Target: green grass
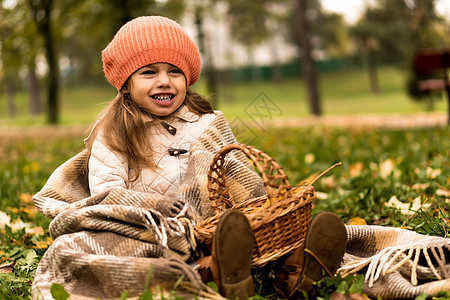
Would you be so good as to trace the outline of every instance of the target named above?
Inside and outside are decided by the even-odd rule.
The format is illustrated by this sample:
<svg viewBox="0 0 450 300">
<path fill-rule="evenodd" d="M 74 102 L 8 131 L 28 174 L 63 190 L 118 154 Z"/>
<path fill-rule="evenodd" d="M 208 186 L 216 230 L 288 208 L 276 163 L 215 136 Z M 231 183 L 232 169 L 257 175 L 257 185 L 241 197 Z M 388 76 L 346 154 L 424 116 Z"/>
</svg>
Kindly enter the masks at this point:
<svg viewBox="0 0 450 300">
<path fill-rule="evenodd" d="M 320 91 L 324 115 L 374 114 L 416 113 L 426 109 L 424 104 L 412 101 L 408 96 L 405 90 L 404 75 L 399 69 L 388 67 L 379 69 L 380 94 L 371 94 L 366 72 L 362 70 L 347 70 L 320 74 Z M 278 84 L 263 82 L 248 83 L 222 87 L 219 91 L 219 109 L 223 111 L 227 117 L 232 118 L 239 117 L 245 119 L 246 115 L 245 110 L 261 97 L 259 93 L 264 93 L 270 101 L 274 103 L 280 110 L 279 117 L 303 117 L 310 114 L 307 102 L 305 85 L 303 79 L 297 78 L 295 79 L 288 79 Z M 444 98 L 436 104 L 435 109 L 445 111 L 446 105 Z M 200 86 L 200 91 L 204 88 Z"/>
<path fill-rule="evenodd" d="M 356 69 L 325 73 L 320 75 L 320 90 L 324 115 L 375 114 L 395 114 L 420 112 L 426 109 L 425 105 L 413 101 L 406 95 L 404 74 L 401 70 L 390 67 L 381 67 L 379 71 L 380 94 L 371 94 L 365 71 Z M 272 111 L 276 117 L 304 117 L 310 114 L 308 109 L 305 86 L 302 78 L 291 78 L 276 84 L 272 82 L 235 83 L 231 85 L 221 85 L 217 95 L 219 103 L 217 108 L 223 111 L 229 119 L 239 118 L 244 119 L 248 118 L 247 112 L 251 112 L 263 97 L 276 110 Z M 91 123 L 107 102 L 113 99 L 116 93 L 113 87 L 106 85 L 64 87 L 61 92 L 61 124 L 80 125 Z M 18 115 L 14 118 L 8 116 L 5 95 L 0 93 L 0 126 L 12 126 L 43 125 L 46 121 L 44 115 L 33 117 L 28 114 L 27 96 L 25 92 L 18 92 L 16 100 Z M 447 105 L 442 96 L 442 101 L 437 101 L 435 109 L 441 111 L 446 111 Z M 206 94 L 204 82 L 200 81 L 193 88 L 202 94 Z"/>
<path fill-rule="evenodd" d="M 375 130 L 341 129 L 317 126 L 312 128 L 290 129 L 268 129 L 260 132 L 253 144 L 273 157 L 283 166 L 293 184 L 299 183 L 337 162 L 343 162 L 342 166 L 331 171 L 314 185 L 321 194 L 314 203 L 313 213 L 325 210 L 336 212 L 346 223 L 356 217 L 364 219 L 368 224 L 403 227 L 425 234 L 450 237 L 450 208 L 447 197 L 439 193 L 450 189 L 450 139 L 450 128 L 436 128 L 401 130 Z M 28 232 L 21 230 L 0 229 L 0 264 L 15 262 L 12 273 L 0 274 L 0 299 L 30 299 L 30 287 L 37 264 L 48 246 L 47 233 L 49 220 L 41 215 L 29 201 L 31 195 L 40 190 L 54 169 L 82 149 L 82 128 L 41 128 L 19 129 L 9 135 L 0 130 L 0 211 L 6 212 L 12 219 L 29 223 L 29 228 L 43 227 L 43 231 Z M 410 217 L 384 205 L 393 195 L 406 204 L 419 197 L 431 207 L 413 208 L 417 211 Z M 348 291 L 358 291 L 360 277 L 321 283 L 322 293 L 329 296 L 333 291 L 342 290 L 343 285 L 348 287 Z M 448 299 L 449 294 L 435 299 Z"/>
</svg>

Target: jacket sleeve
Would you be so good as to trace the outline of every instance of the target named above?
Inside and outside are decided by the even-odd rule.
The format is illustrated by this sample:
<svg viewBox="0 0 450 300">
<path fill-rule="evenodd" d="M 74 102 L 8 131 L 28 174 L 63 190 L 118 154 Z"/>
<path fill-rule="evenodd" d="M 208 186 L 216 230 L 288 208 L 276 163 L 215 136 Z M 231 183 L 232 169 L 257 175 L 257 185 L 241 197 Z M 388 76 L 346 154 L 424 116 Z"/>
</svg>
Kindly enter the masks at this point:
<svg viewBox="0 0 450 300">
<path fill-rule="evenodd" d="M 120 154 L 112 151 L 99 139 L 94 141 L 91 151 L 91 154 L 89 160 L 89 186 L 91 195 L 93 196 L 100 193 L 117 187 L 126 188 L 126 184 L 128 180 L 128 164 L 125 158 Z"/>
</svg>

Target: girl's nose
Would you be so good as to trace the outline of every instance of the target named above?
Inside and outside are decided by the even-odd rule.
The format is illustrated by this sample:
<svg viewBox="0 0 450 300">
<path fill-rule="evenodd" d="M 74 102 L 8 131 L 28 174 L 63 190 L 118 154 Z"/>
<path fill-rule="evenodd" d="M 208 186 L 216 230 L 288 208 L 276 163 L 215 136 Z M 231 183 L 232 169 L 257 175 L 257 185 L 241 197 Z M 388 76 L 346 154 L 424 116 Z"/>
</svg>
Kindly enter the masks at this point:
<svg viewBox="0 0 450 300">
<path fill-rule="evenodd" d="M 156 84 L 158 87 L 167 86 L 170 84 L 169 75 L 167 72 L 158 72 L 156 83 Z"/>
</svg>

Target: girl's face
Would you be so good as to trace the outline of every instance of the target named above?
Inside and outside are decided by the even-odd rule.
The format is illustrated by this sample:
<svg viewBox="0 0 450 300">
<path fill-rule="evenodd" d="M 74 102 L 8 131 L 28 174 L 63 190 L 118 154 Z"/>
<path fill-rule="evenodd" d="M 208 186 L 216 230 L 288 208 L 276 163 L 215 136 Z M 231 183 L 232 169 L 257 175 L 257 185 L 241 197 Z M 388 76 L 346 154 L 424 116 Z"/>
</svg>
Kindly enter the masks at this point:
<svg viewBox="0 0 450 300">
<path fill-rule="evenodd" d="M 187 87 L 185 77 L 181 70 L 171 64 L 165 63 L 156 63 L 141 68 L 134 73 L 130 78 L 128 86 L 124 91 L 129 92 L 132 98 L 141 108 L 154 115 L 161 117 L 167 116 L 177 110 L 185 100 Z"/>
</svg>

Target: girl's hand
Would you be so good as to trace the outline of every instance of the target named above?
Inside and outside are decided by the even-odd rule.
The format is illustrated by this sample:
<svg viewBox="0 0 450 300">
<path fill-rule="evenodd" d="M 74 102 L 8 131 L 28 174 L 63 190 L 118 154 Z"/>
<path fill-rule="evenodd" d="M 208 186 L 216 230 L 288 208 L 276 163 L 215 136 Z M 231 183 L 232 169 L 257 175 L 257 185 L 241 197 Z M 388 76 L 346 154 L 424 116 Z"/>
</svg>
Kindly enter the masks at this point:
<svg viewBox="0 0 450 300">
<path fill-rule="evenodd" d="M 181 213 L 186 204 L 186 201 L 180 199 L 175 195 L 171 195 L 173 196 L 165 196 L 157 202 L 156 209 L 157 210 L 163 215 L 169 217 L 175 217 Z"/>
</svg>

